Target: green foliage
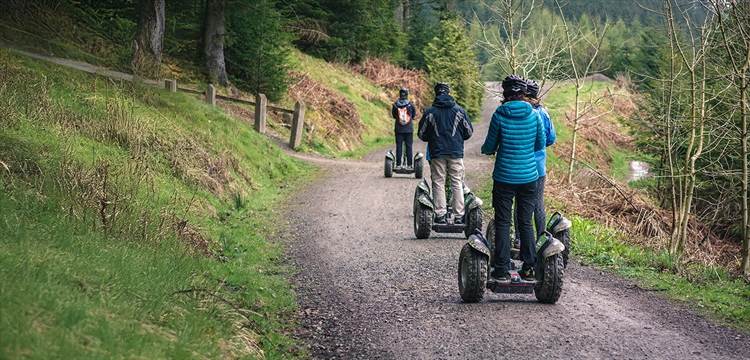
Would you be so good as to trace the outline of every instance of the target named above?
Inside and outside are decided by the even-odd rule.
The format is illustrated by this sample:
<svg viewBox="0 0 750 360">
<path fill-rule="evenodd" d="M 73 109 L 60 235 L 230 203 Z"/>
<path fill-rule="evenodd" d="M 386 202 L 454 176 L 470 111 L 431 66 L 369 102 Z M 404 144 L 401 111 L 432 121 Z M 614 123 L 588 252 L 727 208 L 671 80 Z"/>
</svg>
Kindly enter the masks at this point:
<svg viewBox="0 0 750 360">
<path fill-rule="evenodd" d="M 478 118 L 481 114 L 481 108 L 484 98 L 484 91 L 480 81 L 479 69 L 476 58 L 469 39 L 460 21 L 451 19 L 442 21 L 440 30 L 424 50 L 425 59 L 429 76 L 434 83 L 441 82 L 447 82 L 451 87 L 451 94 L 459 105 L 463 107 L 472 118 Z"/>
<path fill-rule="evenodd" d="M 388 59 L 397 64 L 404 64 L 406 59 L 404 50 L 408 38 L 401 32 L 401 27 L 393 17 L 399 3 L 389 0 L 288 0 L 282 9 L 300 36 L 296 44 L 302 51 L 325 60 L 346 63 L 360 61 L 372 56 Z"/>
<path fill-rule="evenodd" d="M 289 84 L 289 67 L 286 61 L 290 36 L 284 29 L 286 21 L 275 8 L 275 0 L 261 0 L 249 6 L 243 1 L 232 2 L 226 7 L 227 35 L 225 54 L 227 72 L 235 85 L 254 94 L 264 93 L 270 101 L 280 100 L 286 92 Z"/>
</svg>

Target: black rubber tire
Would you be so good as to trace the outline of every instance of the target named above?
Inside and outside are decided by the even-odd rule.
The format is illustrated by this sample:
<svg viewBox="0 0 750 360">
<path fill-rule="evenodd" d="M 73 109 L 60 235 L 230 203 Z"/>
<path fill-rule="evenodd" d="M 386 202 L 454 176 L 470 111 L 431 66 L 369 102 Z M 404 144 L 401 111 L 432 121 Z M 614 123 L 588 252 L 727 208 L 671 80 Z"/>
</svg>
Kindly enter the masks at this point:
<svg viewBox="0 0 750 360">
<path fill-rule="evenodd" d="M 465 213 L 465 222 L 464 233 L 467 239 L 472 234 L 474 229 L 479 229 L 481 232 L 482 222 L 482 211 L 481 207 L 477 207 Z"/>
<path fill-rule="evenodd" d="M 414 218 L 414 231 L 416 238 L 420 239 L 424 239 L 429 237 L 431 230 L 433 218 L 433 210 L 424 204 L 418 203 Z"/>
<path fill-rule="evenodd" d="M 417 211 L 419 204 L 418 197 L 420 193 L 420 190 L 418 186 L 415 190 L 413 202 L 413 216 L 415 216 L 416 218 Z"/>
<path fill-rule="evenodd" d="M 393 175 L 393 162 L 394 161 L 387 157 L 385 158 L 384 171 L 384 176 L 387 178 L 391 178 Z"/>
<path fill-rule="evenodd" d="M 486 286 L 488 270 L 487 256 L 474 249 L 467 243 L 462 247 L 459 259 L 458 270 L 458 281 L 460 296 L 465 302 L 472 303 L 481 301 L 484 295 L 484 290 Z"/>
<path fill-rule="evenodd" d="M 490 250 L 491 258 L 495 256 L 495 228 L 494 219 L 491 219 L 488 224 L 487 227 L 485 234 L 485 237 L 488 242 L 489 250 Z"/>
<path fill-rule="evenodd" d="M 423 177 L 423 159 L 421 158 L 419 159 L 418 159 L 414 162 L 415 178 L 420 179 Z"/>
<path fill-rule="evenodd" d="M 562 254 L 560 253 L 546 258 L 541 267 L 541 274 L 538 274 L 538 279 L 534 291 L 537 300 L 542 303 L 553 304 L 559 300 L 563 285 L 563 263 Z"/>
<path fill-rule="evenodd" d="M 562 253 L 563 263 L 563 267 L 566 268 L 569 260 L 570 249 L 571 245 L 570 234 L 569 229 L 565 229 L 553 235 L 557 239 L 561 241 L 565 245 L 565 249 Z"/>
</svg>

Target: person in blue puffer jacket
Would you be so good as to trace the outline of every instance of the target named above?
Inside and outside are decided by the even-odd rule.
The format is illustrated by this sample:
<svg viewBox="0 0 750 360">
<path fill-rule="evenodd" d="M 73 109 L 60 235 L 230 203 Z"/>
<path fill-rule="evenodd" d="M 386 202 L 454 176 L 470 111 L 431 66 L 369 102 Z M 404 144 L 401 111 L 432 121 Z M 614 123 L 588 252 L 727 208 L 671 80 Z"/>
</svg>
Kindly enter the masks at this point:
<svg viewBox="0 0 750 360">
<path fill-rule="evenodd" d="M 544 148 L 546 139 L 543 125 L 539 115 L 525 99 L 527 87 L 526 80 L 517 75 L 510 75 L 503 80 L 502 84 L 504 101 L 502 105 L 498 107 L 492 116 L 486 138 L 481 148 L 483 154 L 496 155 L 493 173 L 493 182 L 492 201 L 495 212 L 494 218 L 496 231 L 495 244 L 491 276 L 501 283 L 510 283 L 510 228 L 513 200 L 515 196 L 518 211 L 519 232 L 521 243 L 520 253 L 523 264 L 521 271 L 521 279 L 525 281 L 535 281 L 535 238 L 532 220 L 532 214 L 535 208 L 534 200 L 539 176 L 535 152 Z"/>
<path fill-rule="evenodd" d="M 556 135 L 554 126 L 547 111 L 540 103 L 538 96 L 540 88 L 537 82 L 527 78 L 527 86 L 526 95 L 527 101 L 531 104 L 533 109 L 539 113 L 545 132 L 546 139 L 545 148 L 535 152 L 535 156 L 539 178 L 537 181 L 537 189 L 535 197 L 535 207 L 533 219 L 535 227 L 535 233 L 537 237 L 545 230 L 546 217 L 546 213 L 544 205 L 544 193 L 546 174 L 546 148 L 554 144 L 556 140 Z M 514 228 L 516 229 L 516 237 L 518 237 L 518 217 L 516 211 Z"/>
</svg>

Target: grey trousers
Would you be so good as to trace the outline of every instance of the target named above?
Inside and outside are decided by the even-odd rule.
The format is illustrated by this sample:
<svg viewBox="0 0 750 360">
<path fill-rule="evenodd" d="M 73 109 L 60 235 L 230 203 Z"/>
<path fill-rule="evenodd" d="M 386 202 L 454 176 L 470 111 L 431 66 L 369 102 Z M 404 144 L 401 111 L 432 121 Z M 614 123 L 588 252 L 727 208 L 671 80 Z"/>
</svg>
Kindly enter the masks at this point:
<svg viewBox="0 0 750 360">
<path fill-rule="evenodd" d="M 435 213 L 438 217 L 447 213 L 447 204 L 445 190 L 445 183 L 446 175 L 450 176 L 452 196 L 451 203 L 454 217 L 457 218 L 464 216 L 464 198 L 463 189 L 464 173 L 463 158 L 432 158 L 430 162 L 433 200 L 435 204 Z"/>
</svg>

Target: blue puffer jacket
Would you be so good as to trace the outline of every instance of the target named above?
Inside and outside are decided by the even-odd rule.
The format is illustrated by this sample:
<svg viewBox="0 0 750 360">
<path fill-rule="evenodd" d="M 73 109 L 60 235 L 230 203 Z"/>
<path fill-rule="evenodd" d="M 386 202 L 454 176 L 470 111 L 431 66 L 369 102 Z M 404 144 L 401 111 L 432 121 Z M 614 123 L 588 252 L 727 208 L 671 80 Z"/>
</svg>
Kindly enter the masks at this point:
<svg viewBox="0 0 750 360">
<path fill-rule="evenodd" d="M 540 177 L 546 176 L 546 148 L 554 144 L 556 140 L 556 135 L 554 126 L 546 109 L 540 105 L 533 106 L 534 110 L 538 112 L 542 120 L 546 138 L 545 148 L 542 149 L 535 152 L 535 156 L 537 164 L 537 170 Z"/>
<path fill-rule="evenodd" d="M 464 141 L 469 139 L 473 133 L 473 128 L 468 115 L 463 108 L 455 104 L 454 98 L 449 95 L 438 95 L 435 99 L 432 105 L 422 115 L 418 128 L 418 137 L 422 140 L 428 142 L 428 150 L 431 158 L 463 158 L 464 154 Z"/>
<path fill-rule="evenodd" d="M 509 184 L 524 184 L 538 180 L 537 164 L 535 158 L 535 151 L 543 149 L 546 141 L 544 130 L 539 114 L 533 110 L 531 105 L 525 101 L 515 100 L 506 103 L 498 107 L 492 117 L 487 136 L 480 150 L 484 154 L 490 154 L 497 153 L 493 173 L 493 180 Z"/>
</svg>

